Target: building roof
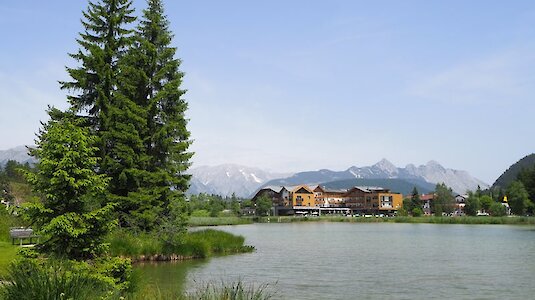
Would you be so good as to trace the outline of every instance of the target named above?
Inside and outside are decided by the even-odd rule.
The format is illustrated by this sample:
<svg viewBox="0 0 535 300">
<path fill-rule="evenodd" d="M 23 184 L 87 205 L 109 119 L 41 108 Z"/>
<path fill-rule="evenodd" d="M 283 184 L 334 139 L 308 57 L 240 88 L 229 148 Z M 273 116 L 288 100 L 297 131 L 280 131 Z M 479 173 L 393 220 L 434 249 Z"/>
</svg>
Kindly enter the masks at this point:
<svg viewBox="0 0 535 300">
<path fill-rule="evenodd" d="M 429 200 L 433 200 L 434 198 L 434 194 L 424 194 L 420 196 L 420 200 L 425 201 Z"/>
<path fill-rule="evenodd" d="M 307 192 L 312 193 L 313 193 L 313 190 L 311 189 L 306 185 L 300 185 L 296 187 L 292 190 L 290 191 L 294 193 L 301 189 L 305 189 Z"/>
</svg>

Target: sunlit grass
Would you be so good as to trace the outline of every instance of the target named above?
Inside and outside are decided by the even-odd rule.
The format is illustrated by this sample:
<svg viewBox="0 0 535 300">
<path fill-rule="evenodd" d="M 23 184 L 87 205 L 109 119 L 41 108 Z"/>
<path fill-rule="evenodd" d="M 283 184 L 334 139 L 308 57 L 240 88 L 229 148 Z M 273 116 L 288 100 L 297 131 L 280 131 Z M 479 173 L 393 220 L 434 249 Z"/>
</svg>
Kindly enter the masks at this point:
<svg viewBox="0 0 535 300">
<path fill-rule="evenodd" d="M 16 258 L 18 252 L 19 246 L 17 245 L 12 245 L 11 242 L 0 242 L 0 279 L 5 278 L 8 273 L 9 264 Z"/>
<path fill-rule="evenodd" d="M 232 217 L 190 217 L 188 223 L 189 226 L 209 226 L 228 225 L 252 224 L 252 219 L 248 218 Z"/>
</svg>

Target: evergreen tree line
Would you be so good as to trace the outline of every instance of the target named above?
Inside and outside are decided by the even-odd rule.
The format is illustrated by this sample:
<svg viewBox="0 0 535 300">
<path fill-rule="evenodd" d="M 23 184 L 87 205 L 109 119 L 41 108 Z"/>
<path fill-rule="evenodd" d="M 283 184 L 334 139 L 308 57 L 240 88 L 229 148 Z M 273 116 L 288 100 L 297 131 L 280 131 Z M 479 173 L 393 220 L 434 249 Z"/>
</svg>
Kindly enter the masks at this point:
<svg viewBox="0 0 535 300">
<path fill-rule="evenodd" d="M 180 88 L 184 74 L 179 69 L 181 61 L 175 57 L 176 48 L 170 45 L 173 37 L 161 0 L 149 0 L 138 21 L 134 14 L 131 0 L 90 1 L 81 21 L 84 29 L 77 40 L 79 51 L 69 54 L 76 62 L 78 66 L 65 68 L 71 79 L 59 83 L 62 89 L 68 91 L 69 108 L 63 111 L 55 108 L 48 108 L 49 119 L 38 133 L 35 148 L 29 151 L 38 161 L 36 172 L 28 172 L 26 177 L 43 201 L 27 206 L 26 213 L 28 220 L 50 238 L 41 246 L 49 253 L 55 253 L 75 259 L 98 256 L 102 251 L 102 238 L 116 225 L 138 231 L 158 231 L 166 239 L 184 232 L 186 224 L 185 192 L 189 186 L 190 175 L 186 174 L 193 153 L 188 151 L 191 142 L 185 115 L 188 106 L 183 97 L 186 91 Z"/>
<path fill-rule="evenodd" d="M 220 195 L 200 193 L 196 195 L 190 195 L 186 207 L 189 215 L 197 217 L 207 217 L 230 216 L 238 216 L 242 213 L 240 211 L 244 204 L 250 201 L 236 197 L 234 194 L 229 197 L 224 197 Z"/>
</svg>

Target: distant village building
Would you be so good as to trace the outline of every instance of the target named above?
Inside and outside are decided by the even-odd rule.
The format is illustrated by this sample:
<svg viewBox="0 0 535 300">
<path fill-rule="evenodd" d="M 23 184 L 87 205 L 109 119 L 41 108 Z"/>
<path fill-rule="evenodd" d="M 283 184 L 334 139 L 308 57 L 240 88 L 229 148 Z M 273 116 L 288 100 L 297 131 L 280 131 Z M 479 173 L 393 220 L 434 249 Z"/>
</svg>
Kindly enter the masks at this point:
<svg viewBox="0 0 535 300">
<path fill-rule="evenodd" d="M 422 209 L 425 215 L 430 215 L 433 213 L 432 210 L 432 202 L 434 199 L 435 195 L 431 193 L 432 194 L 424 194 L 420 196 L 420 200 L 422 201 Z"/>
<path fill-rule="evenodd" d="M 380 187 L 356 187 L 346 190 L 340 190 L 330 189 L 320 186 L 310 187 L 306 185 L 298 185 L 300 186 L 288 187 L 283 186 L 277 187 L 266 187 L 259 190 L 255 195 L 252 200 L 255 204 L 259 197 L 265 196 L 272 200 L 275 214 L 280 215 L 296 214 L 309 215 L 334 214 L 332 213 L 345 214 L 394 214 L 402 205 L 403 196 L 399 193 L 393 193 L 388 189 Z"/>
<path fill-rule="evenodd" d="M 455 208 L 454 215 L 459 216 L 465 215 L 464 208 L 466 204 L 466 200 L 468 199 L 468 195 L 457 195 L 455 198 Z"/>
</svg>

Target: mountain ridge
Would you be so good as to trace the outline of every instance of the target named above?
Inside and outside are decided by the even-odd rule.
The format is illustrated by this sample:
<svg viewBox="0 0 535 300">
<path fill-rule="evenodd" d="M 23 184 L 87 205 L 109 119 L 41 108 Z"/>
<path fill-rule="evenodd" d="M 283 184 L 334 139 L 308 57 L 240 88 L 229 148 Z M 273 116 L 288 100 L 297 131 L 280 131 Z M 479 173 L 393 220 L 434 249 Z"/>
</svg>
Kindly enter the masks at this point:
<svg viewBox="0 0 535 300">
<path fill-rule="evenodd" d="M 444 183 L 460 194 L 464 193 L 468 190 L 476 190 L 478 185 L 482 188 L 487 188 L 488 184 L 472 176 L 466 171 L 445 168 L 437 162 L 432 160 L 423 165 L 408 164 L 403 168 L 398 167 L 384 158 L 373 165 L 362 167 L 352 166 L 342 171 L 335 171 L 328 169 L 322 169 L 315 171 L 307 171 L 295 173 L 281 173 L 265 171 L 259 168 L 244 166 L 236 164 L 223 164 L 216 166 L 200 166 L 188 170 L 192 177 L 188 194 L 196 194 L 200 193 L 217 194 L 224 196 L 230 196 L 234 194 L 239 197 L 250 197 L 261 187 L 271 185 L 321 184 L 340 180 L 357 179 L 401 179 L 416 186 L 425 186 L 429 184 Z M 26 145 L 13 148 L 0 151 L 0 166 L 11 159 L 22 163 L 36 161 L 28 155 Z"/>
<path fill-rule="evenodd" d="M 353 166 L 343 171 L 333 171 L 326 169 L 322 169 L 318 171 L 311 171 L 299 172 L 287 178 L 272 180 L 264 184 L 263 186 L 273 185 L 320 184 L 333 181 L 357 178 L 358 179 L 394 179 L 396 178 L 405 180 L 416 185 L 421 184 L 424 182 L 435 184 L 440 183 L 444 183 L 450 187 L 457 193 L 462 194 L 469 190 L 475 190 L 479 186 L 486 189 L 489 185 L 482 181 L 473 177 L 466 171 L 445 168 L 437 162 L 432 160 L 425 164 L 417 167 L 413 164 L 409 164 L 404 168 L 397 167 L 386 159 L 383 159 L 372 166 L 360 167 Z"/>
</svg>

